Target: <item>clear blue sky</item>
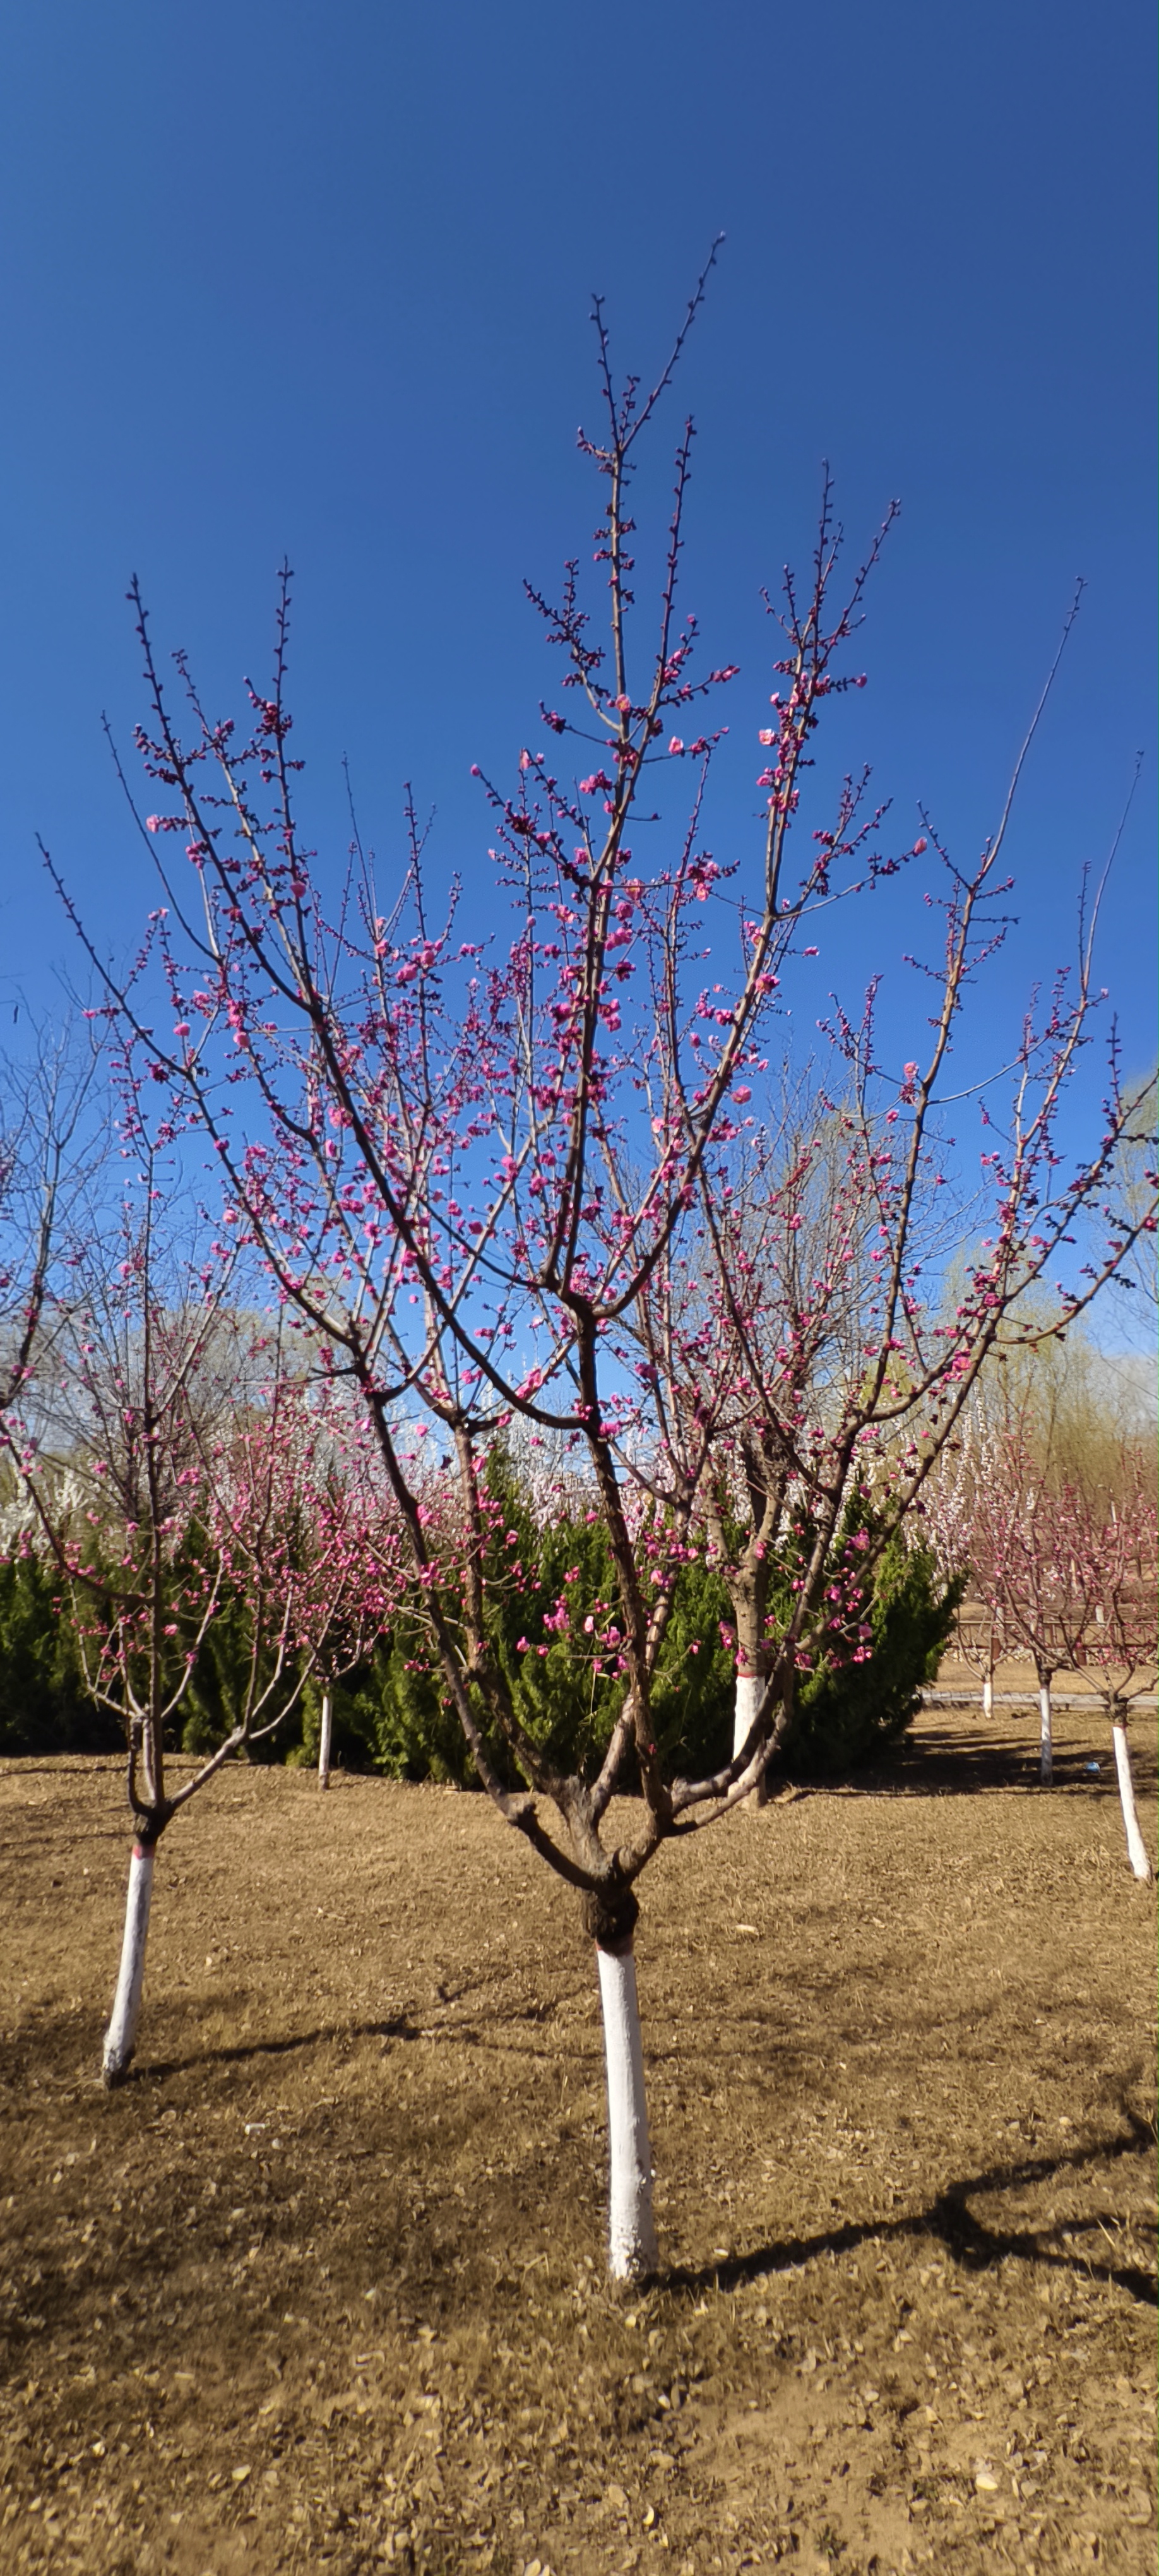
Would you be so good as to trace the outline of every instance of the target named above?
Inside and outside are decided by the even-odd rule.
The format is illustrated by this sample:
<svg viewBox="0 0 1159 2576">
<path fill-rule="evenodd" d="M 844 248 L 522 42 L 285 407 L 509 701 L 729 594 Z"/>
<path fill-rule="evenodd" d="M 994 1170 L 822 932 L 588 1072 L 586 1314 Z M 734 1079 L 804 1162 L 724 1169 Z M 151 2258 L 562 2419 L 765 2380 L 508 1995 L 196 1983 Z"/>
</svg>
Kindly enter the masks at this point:
<svg viewBox="0 0 1159 2576">
<path fill-rule="evenodd" d="M 44 1005 L 68 940 L 37 869 L 39 829 L 111 946 L 126 944 L 153 890 L 121 812 L 99 726 L 104 709 L 123 743 L 143 706 L 124 587 L 139 572 L 163 642 L 188 644 L 211 700 L 233 706 L 241 673 L 266 669 L 276 563 L 287 550 L 298 573 L 293 692 L 315 839 L 342 845 L 341 754 L 350 753 L 364 828 L 384 856 L 396 848 L 401 781 L 438 809 L 433 859 L 485 902 L 487 825 L 470 763 L 505 775 L 554 680 L 520 577 L 550 586 L 565 554 L 585 550 L 595 497 L 575 454 L 575 424 L 595 413 L 589 297 L 604 291 L 623 363 L 654 366 L 712 235 L 727 244 L 678 392 L 699 421 L 686 591 L 713 657 L 742 663 L 711 832 L 720 856 L 748 831 L 769 647 L 758 591 L 808 545 L 823 455 L 831 459 L 851 544 L 866 537 L 895 493 L 904 512 L 874 592 L 863 654 L 872 685 L 841 717 L 839 763 L 870 753 L 906 840 L 922 797 L 964 857 L 988 830 L 1077 573 L 1089 589 L 1012 843 L 1021 925 L 993 997 L 996 1013 L 1069 954 L 1077 873 L 1106 850 L 1140 745 L 1149 761 L 1108 904 L 1101 957 L 1134 1065 L 1154 1052 L 1153 12 L 1139 0 L 982 0 L 966 11 L 901 0 L 809 10 L 770 0 L 638 0 L 620 12 L 463 0 L 206 0 L 181 11 L 166 0 L 39 0 L 7 16 L 0 101 L 1 335 L 7 382 L 0 418 L 0 989 Z M 901 931 L 882 904 L 879 930 L 833 949 L 843 988 L 875 963 L 897 981 Z M 664 491 L 674 407 L 655 455 Z"/>
</svg>

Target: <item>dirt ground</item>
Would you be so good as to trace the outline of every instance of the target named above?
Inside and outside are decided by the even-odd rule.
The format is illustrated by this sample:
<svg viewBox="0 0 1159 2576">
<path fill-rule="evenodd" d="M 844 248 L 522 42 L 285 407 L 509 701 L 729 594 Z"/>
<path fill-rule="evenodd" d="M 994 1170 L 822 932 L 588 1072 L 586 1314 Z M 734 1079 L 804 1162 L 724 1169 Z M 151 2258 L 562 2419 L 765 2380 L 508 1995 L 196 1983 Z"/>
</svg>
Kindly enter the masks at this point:
<svg viewBox="0 0 1159 2576">
<path fill-rule="evenodd" d="M 337 1777 L 327 1798 L 303 1772 L 231 1771 L 176 1820 L 158 1863 L 143 2029 L 134 2077 L 111 2096 L 98 2083 L 100 2037 L 114 1979 L 128 1850 L 118 1768 L 85 1758 L 0 1770 L 4 2025 L 0 2190 L 0 2569 L 219 2576 L 406 2568 L 437 2576 L 617 2576 L 620 2570 L 954 2571 L 1154 2568 L 1154 1900 L 1128 1873 L 1109 1750 L 1094 1714 L 1060 1715 L 1058 1787 L 1036 1789 L 1028 1719 L 927 1712 L 897 1764 L 847 1790 L 786 1797 L 661 1856 L 645 1882 L 638 1946 L 664 2271 L 646 2295 L 615 2294 L 603 2274 L 603 2071 L 593 1963 L 569 1900 L 482 1798 Z M 1143 1825 L 1154 1850 L 1154 1768 L 1135 1729 Z"/>
</svg>

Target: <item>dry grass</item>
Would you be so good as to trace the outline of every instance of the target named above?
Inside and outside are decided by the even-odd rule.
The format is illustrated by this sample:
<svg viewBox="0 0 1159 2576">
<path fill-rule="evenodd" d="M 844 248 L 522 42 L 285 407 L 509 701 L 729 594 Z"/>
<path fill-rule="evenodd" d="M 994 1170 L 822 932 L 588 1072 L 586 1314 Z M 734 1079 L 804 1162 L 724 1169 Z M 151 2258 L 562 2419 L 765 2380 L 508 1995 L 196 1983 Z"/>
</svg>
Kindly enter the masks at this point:
<svg viewBox="0 0 1159 2576">
<path fill-rule="evenodd" d="M 338 1778 L 327 1800 L 302 1773 L 235 1772 L 179 1819 L 161 1852 L 139 2068 L 121 2093 L 104 2096 L 95 2076 L 115 1965 L 127 1848 L 116 1768 L 82 1761 L 6 1765 L 0 1786 L 6 1888 L 0 2567 L 239 2576 L 283 2570 L 629 2570 L 972 2570 L 1153 2567 L 1154 2325 L 1152 2107 L 1154 1901 L 1129 1878 L 1106 1750 L 1081 1715 L 1060 1718 L 1060 1787 L 1034 1790 L 1028 1731 L 939 1714 L 926 1718 L 897 1768 L 856 1790 L 788 1799 L 663 1856 L 646 1883 L 638 1943 L 665 2273 L 645 2297 L 617 2297 L 602 2274 L 603 2093 L 595 1981 L 571 1904 L 481 1799 Z M 1153 1835 L 1152 1768 L 1140 1809 Z"/>
</svg>

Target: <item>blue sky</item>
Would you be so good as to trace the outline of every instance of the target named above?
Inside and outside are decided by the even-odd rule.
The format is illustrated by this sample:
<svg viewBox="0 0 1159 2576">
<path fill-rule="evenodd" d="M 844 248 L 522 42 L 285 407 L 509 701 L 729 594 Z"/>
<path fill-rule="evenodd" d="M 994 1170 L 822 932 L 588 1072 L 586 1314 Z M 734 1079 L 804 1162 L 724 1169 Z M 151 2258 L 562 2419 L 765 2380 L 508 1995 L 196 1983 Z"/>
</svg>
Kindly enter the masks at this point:
<svg viewBox="0 0 1159 2576">
<path fill-rule="evenodd" d="M 41 832 L 108 947 L 126 947 L 154 890 L 122 814 L 101 732 L 102 710 L 125 745 L 143 705 L 124 588 L 139 572 L 162 644 L 188 646 L 210 701 L 224 710 L 268 663 L 276 564 L 288 552 L 298 576 L 293 692 L 312 838 L 337 859 L 345 837 L 340 759 L 349 754 L 363 827 L 390 870 L 405 778 L 436 812 L 433 867 L 460 871 L 477 919 L 489 905 L 488 826 L 470 764 L 507 776 L 554 676 L 520 580 L 550 587 L 564 556 L 585 549 L 596 510 L 574 432 L 595 410 L 590 293 L 603 291 L 623 364 L 654 368 L 712 236 L 727 244 L 641 492 L 663 498 L 680 408 L 698 419 L 686 585 L 712 659 L 741 663 L 709 836 L 726 857 L 755 833 L 755 734 L 771 684 L 760 588 L 807 549 L 826 455 L 853 551 L 901 496 L 860 655 L 872 685 L 843 709 L 828 756 L 840 767 L 869 756 L 907 842 L 922 800 L 964 858 L 990 829 L 1077 574 L 1089 587 L 1010 844 L 1020 922 L 976 1024 L 972 1065 L 994 1052 L 1029 986 L 1070 954 L 1078 874 L 1108 848 L 1139 747 L 1148 760 L 1106 905 L 1100 960 L 1133 1066 L 1154 1054 L 1153 31 L 1142 1 L 986 0 L 966 13 L 893 0 L 809 11 L 750 0 L 640 0 L 621 13 L 461 0 L 241 0 L 178 11 L 164 0 L 41 0 L 8 18 L 0 92 L 1 326 L 9 389 L 0 417 L 0 990 L 46 1009 L 70 944 L 35 857 Z M 880 965 L 900 1032 L 912 1002 L 899 961 L 904 926 L 884 903 L 870 924 L 835 934 L 801 1014 Z"/>
</svg>

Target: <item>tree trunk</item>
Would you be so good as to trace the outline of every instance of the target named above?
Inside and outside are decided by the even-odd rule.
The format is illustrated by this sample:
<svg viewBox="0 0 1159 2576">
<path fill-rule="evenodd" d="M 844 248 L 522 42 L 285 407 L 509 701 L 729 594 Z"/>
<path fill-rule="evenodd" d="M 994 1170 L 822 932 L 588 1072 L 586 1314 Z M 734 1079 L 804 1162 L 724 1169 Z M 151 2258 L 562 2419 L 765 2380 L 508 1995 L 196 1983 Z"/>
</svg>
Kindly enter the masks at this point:
<svg viewBox="0 0 1159 2576">
<path fill-rule="evenodd" d="M 982 1698 L 983 1715 L 988 1721 L 993 1715 L 993 1676 L 988 1673 L 983 1679 Z"/>
<path fill-rule="evenodd" d="M 111 2018 L 105 2035 L 103 2053 L 103 2080 L 110 2087 L 125 2076 L 134 2054 L 140 2012 L 156 1846 L 134 1843 L 131 1860 L 120 1968 Z"/>
<path fill-rule="evenodd" d="M 1112 1720 L 1112 1731 L 1119 1791 L 1131 1867 L 1137 1880 L 1150 1881 L 1152 1874 L 1150 1863 L 1139 1825 L 1135 1802 L 1126 1725 L 1120 1720 Z"/>
<path fill-rule="evenodd" d="M 319 1788 L 324 1791 L 329 1786 L 332 1735 L 332 1694 L 328 1683 L 323 1690 L 321 1709 L 321 1722 L 318 1765 Z"/>
<path fill-rule="evenodd" d="M 610 2175 L 609 2202 L 609 2268 L 614 2279 L 643 2279 L 655 2271 L 658 2255 L 652 2200 L 652 2175 L 636 1977 L 631 1939 L 614 1951 L 596 1945 L 606 2054 Z"/>
<path fill-rule="evenodd" d="M 1053 1780 L 1053 1759 L 1051 1681 L 1049 1676 L 1044 1680 L 1040 1680 L 1039 1697 L 1040 1721 L 1040 1778 L 1043 1785 L 1051 1785 Z"/>
<path fill-rule="evenodd" d="M 749 1735 L 765 1685 L 765 1678 L 761 1674 L 744 1671 L 738 1667 L 735 1685 L 733 1744 L 733 1759 L 740 1755 Z M 760 1806 L 767 1802 L 767 1783 L 763 1778 L 752 1793 L 749 1804 Z"/>
</svg>

